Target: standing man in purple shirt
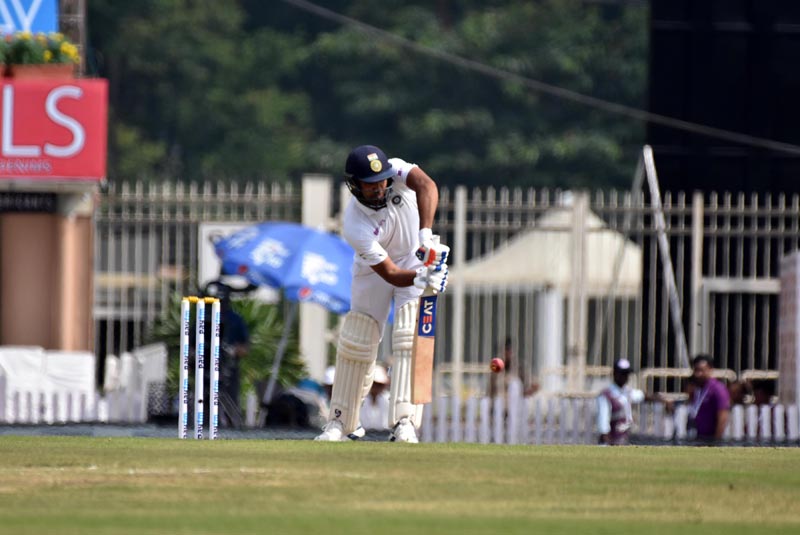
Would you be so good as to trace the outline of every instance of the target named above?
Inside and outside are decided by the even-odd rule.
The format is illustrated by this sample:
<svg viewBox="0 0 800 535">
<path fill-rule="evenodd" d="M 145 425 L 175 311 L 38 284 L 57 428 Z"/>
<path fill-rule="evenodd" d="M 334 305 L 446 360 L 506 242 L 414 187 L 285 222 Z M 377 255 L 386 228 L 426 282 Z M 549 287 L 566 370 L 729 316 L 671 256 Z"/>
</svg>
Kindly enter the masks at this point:
<svg viewBox="0 0 800 535">
<path fill-rule="evenodd" d="M 689 425 L 690 431 L 694 431 L 697 439 L 708 441 L 721 440 L 728 421 L 730 410 L 730 398 L 727 388 L 719 381 L 712 376 L 713 366 L 713 359 L 707 355 L 699 355 L 694 358 L 692 363 L 693 369 L 692 379 L 695 387 L 689 400 Z"/>
</svg>

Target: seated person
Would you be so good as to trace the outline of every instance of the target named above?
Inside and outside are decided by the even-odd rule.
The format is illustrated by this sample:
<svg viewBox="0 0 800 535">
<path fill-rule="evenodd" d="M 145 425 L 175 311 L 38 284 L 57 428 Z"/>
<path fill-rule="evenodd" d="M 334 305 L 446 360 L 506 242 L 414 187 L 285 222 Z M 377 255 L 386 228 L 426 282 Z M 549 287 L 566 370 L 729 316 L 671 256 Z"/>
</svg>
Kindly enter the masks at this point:
<svg viewBox="0 0 800 535">
<path fill-rule="evenodd" d="M 383 430 L 389 428 L 389 377 L 385 368 L 381 365 L 376 365 L 371 388 L 364 400 L 360 412 L 361 424 L 365 429 L 372 430 Z"/>
</svg>

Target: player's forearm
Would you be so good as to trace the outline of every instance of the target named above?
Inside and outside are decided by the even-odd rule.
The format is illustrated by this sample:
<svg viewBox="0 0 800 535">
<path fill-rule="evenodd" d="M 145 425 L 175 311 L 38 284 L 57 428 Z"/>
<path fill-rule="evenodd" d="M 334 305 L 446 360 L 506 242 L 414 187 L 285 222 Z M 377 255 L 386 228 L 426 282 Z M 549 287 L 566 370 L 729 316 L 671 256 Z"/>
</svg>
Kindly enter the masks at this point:
<svg viewBox="0 0 800 535">
<path fill-rule="evenodd" d="M 405 287 L 412 286 L 416 275 L 416 271 L 408 270 L 400 268 L 387 258 L 387 259 L 371 268 L 387 282 L 397 287 Z"/>
<path fill-rule="evenodd" d="M 397 287 L 408 287 L 414 285 L 414 279 L 416 275 L 415 271 L 406 270 L 402 270 L 401 272 L 393 274 L 389 278 L 385 278 L 389 283 Z"/>
</svg>

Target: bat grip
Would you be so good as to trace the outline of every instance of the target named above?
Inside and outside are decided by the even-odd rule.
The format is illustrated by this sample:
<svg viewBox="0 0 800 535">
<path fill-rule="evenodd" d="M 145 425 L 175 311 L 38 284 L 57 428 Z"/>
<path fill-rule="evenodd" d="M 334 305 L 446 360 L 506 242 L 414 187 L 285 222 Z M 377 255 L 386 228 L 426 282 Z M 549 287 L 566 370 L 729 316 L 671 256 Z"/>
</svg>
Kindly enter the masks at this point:
<svg viewBox="0 0 800 535">
<path fill-rule="evenodd" d="M 440 243 L 440 237 L 437 233 L 437 235 L 433 235 L 431 236 L 431 240 L 434 245 L 439 245 Z M 423 249 L 421 246 L 416 252 L 416 255 L 418 259 L 423 260 L 424 256 Z"/>
</svg>

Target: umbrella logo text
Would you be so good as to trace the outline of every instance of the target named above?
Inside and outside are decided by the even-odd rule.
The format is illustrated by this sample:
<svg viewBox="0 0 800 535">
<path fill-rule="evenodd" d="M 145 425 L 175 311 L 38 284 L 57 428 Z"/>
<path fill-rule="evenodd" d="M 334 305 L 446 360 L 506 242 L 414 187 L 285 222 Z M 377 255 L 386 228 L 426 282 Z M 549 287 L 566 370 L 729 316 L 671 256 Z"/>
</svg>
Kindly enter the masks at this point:
<svg viewBox="0 0 800 535">
<path fill-rule="evenodd" d="M 313 285 L 320 283 L 331 286 L 335 286 L 338 282 L 338 277 L 337 273 L 338 269 L 337 265 L 329 262 L 321 255 L 314 253 L 306 253 L 303 258 L 301 272 L 301 276 L 307 280 Z"/>
<path fill-rule="evenodd" d="M 289 252 L 282 242 L 272 239 L 264 239 L 251 253 L 251 258 L 255 265 L 267 265 L 274 268 L 280 268 L 284 263 L 289 255 Z"/>
</svg>

